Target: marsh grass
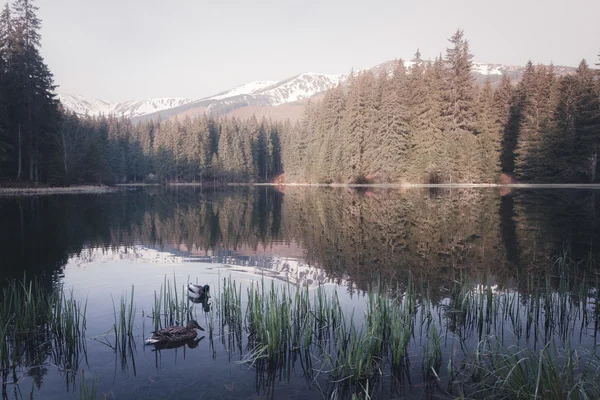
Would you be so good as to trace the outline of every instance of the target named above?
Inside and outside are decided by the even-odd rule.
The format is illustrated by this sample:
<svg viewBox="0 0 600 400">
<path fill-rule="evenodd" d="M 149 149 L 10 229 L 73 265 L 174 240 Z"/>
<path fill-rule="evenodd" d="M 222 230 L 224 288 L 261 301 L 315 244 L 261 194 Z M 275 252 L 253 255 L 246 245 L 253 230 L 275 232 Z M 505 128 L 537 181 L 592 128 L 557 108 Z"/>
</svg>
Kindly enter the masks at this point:
<svg viewBox="0 0 600 400">
<path fill-rule="evenodd" d="M 153 321 L 154 330 L 159 330 L 174 325 L 181 324 L 187 320 L 192 319 L 193 306 L 188 299 L 187 292 L 187 284 L 178 289 L 176 276 L 173 274 L 173 281 L 164 276 L 164 281 L 159 290 L 154 292 L 154 303 L 151 316 Z"/>
<path fill-rule="evenodd" d="M 463 383 L 461 390 L 471 398 L 552 399 L 591 399 L 600 398 L 600 386 L 598 382 L 600 375 L 600 361 L 596 355 L 582 350 L 578 351 L 558 346 L 553 340 L 537 352 L 529 348 L 520 349 L 516 346 L 504 347 L 497 345 L 491 345 L 486 341 L 482 341 L 479 345 L 472 359 L 460 372 Z"/>
<path fill-rule="evenodd" d="M 134 304 L 135 290 L 134 286 L 132 285 L 129 298 L 127 292 L 121 296 L 118 309 L 111 294 L 113 309 L 114 323 L 111 330 L 114 336 L 114 342 L 105 342 L 113 349 L 124 357 L 128 354 L 132 354 L 135 347 L 134 334 L 133 332 L 135 325 L 136 308 Z"/>
<path fill-rule="evenodd" d="M 85 376 L 84 370 L 81 370 L 81 376 L 79 386 L 79 396 L 80 400 L 95 400 L 99 397 L 97 386 L 97 378 L 93 378 L 91 385 L 88 386 Z"/>
<path fill-rule="evenodd" d="M 414 370 L 421 371 L 419 380 L 445 396 L 457 395 L 471 398 L 597 398 L 600 383 L 600 361 L 594 351 L 572 350 L 570 344 L 578 331 L 580 340 L 593 337 L 595 343 L 599 323 L 598 276 L 591 278 L 587 269 L 562 254 L 544 275 L 526 277 L 518 291 L 506 285 L 490 284 L 486 274 L 475 278 L 459 272 L 449 286 L 448 295 L 440 301 L 433 301 L 426 282 L 416 284 L 412 274 L 403 288 L 386 288 L 380 283 L 369 289 L 363 309 L 344 312 L 337 293 L 320 286 L 314 289 L 286 284 L 252 282 L 242 297 L 242 286 L 229 278 L 224 279 L 217 307 L 224 342 L 240 344 L 241 327 L 247 336 L 247 346 L 241 360 L 261 374 L 274 370 L 286 377 L 292 363 L 299 360 L 304 376 L 312 384 L 325 377 L 329 385 L 325 396 L 358 394 L 363 398 L 371 396 L 382 380 L 390 376 L 400 390 L 415 381 Z"/>
<path fill-rule="evenodd" d="M 23 376 L 42 365 L 54 365 L 67 376 L 67 382 L 72 381 L 80 364 L 86 357 L 86 346 L 85 337 L 87 302 L 82 303 L 75 300 L 72 291 L 67 293 L 61 288 L 48 290 L 37 280 L 28 280 L 25 276 L 23 280 L 10 280 L 0 294 L 0 371 L 4 393 L 7 383 L 18 383 Z"/>
</svg>

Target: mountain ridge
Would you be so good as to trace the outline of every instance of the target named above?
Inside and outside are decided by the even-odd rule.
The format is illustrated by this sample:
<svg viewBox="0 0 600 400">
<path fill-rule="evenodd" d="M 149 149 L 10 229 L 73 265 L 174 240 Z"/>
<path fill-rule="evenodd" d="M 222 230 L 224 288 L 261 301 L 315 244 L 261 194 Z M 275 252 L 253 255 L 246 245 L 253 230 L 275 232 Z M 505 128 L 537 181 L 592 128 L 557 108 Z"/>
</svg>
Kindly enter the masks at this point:
<svg viewBox="0 0 600 400">
<path fill-rule="evenodd" d="M 279 81 L 253 81 L 213 95 L 195 100 L 177 97 L 160 98 L 116 103 L 112 103 L 97 99 L 88 99 L 82 96 L 63 93 L 58 93 L 58 98 L 66 109 L 80 115 L 98 116 L 103 115 L 112 115 L 129 118 L 136 122 L 141 122 L 152 119 L 163 120 L 178 117 L 192 116 L 205 113 L 215 117 L 230 115 L 247 114 L 243 109 L 256 109 L 260 115 L 277 115 L 277 119 L 286 118 L 286 112 L 269 113 L 269 109 L 281 107 L 287 104 L 297 104 L 303 108 L 307 100 L 346 81 L 350 74 L 340 74 L 336 75 L 304 72 Z M 473 62 L 472 71 L 477 83 L 483 83 L 486 79 L 497 83 L 505 74 L 514 81 L 519 81 L 525 67 L 521 66 Z M 392 72 L 397 60 L 390 60 L 359 72 L 368 70 L 379 74 L 383 69 L 388 73 Z M 574 73 L 577 68 L 565 66 L 553 66 L 558 75 Z M 293 118 L 298 118 L 301 114 L 297 108 L 289 107 L 293 112 Z M 405 66 L 409 68 L 414 62 L 404 61 Z"/>
</svg>

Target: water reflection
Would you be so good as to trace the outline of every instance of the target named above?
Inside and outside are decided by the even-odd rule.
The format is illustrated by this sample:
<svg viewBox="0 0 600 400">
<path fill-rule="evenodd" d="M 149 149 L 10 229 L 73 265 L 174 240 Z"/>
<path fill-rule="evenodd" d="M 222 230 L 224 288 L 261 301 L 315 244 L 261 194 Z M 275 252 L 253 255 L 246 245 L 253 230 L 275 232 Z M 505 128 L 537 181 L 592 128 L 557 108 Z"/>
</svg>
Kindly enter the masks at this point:
<svg viewBox="0 0 600 400">
<path fill-rule="evenodd" d="M 265 279 L 303 287 L 339 289 L 346 309 L 366 310 L 364 294 L 380 282 L 391 296 L 406 296 L 412 280 L 419 310 L 414 319 L 430 318 L 445 342 L 442 349 L 443 361 L 492 337 L 504 346 L 515 344 L 537 349 L 554 339 L 592 349 L 597 342 L 598 320 L 597 276 L 599 226 L 595 219 L 598 202 L 594 191 L 515 191 L 501 194 L 493 189 L 391 190 L 356 191 L 343 188 L 288 188 L 284 190 L 242 188 L 234 191 L 142 190 L 104 196 L 64 196 L 0 200 L 0 236 L 2 251 L 0 278 L 38 276 L 50 290 L 63 284 L 72 285 L 90 303 L 89 344 L 78 356 L 77 367 L 69 368 L 63 352 L 51 357 L 52 347 L 37 346 L 28 367 L 20 369 L 49 397 L 61 398 L 64 391 L 42 381 L 57 381 L 56 372 L 44 359 L 63 368 L 68 392 L 73 386 L 85 352 L 95 356 L 84 368 L 115 373 L 109 380 L 100 374 L 100 385 L 131 399 L 152 392 L 151 386 L 163 394 L 173 390 L 185 398 L 188 374 L 181 369 L 200 370 L 212 380 L 208 393 L 246 396 L 254 391 L 268 397 L 284 394 L 286 382 L 293 382 L 289 397 L 305 398 L 298 381 L 303 379 L 327 397 L 336 387 L 329 387 L 324 374 L 315 379 L 314 372 L 324 370 L 311 353 L 291 352 L 276 371 L 253 367 L 254 375 L 234 363 L 253 350 L 242 326 L 215 322 L 220 318 L 217 299 L 190 299 L 195 318 L 214 321 L 214 329 L 204 340 L 154 352 L 136 344 L 154 328 L 151 318 L 154 296 L 167 276 L 184 285 L 187 279 L 211 285 L 211 292 L 222 286 L 222 279 L 233 274 L 246 290 L 250 280 Z M 416 367 L 421 362 L 430 332 L 417 323 L 405 368 L 395 372 L 393 380 L 371 381 L 371 389 L 385 399 L 389 393 L 412 393 L 410 387 L 431 383 Z M 129 347 L 106 347 L 97 340 L 113 325 L 111 295 L 116 299 L 136 284 L 136 332 Z M 555 262 L 558 256 L 567 261 L 562 269 Z M 137 388 L 128 387 L 128 380 L 135 380 Z M 173 381 L 158 384 L 165 375 Z M 180 382 L 181 387 L 173 389 L 172 382 Z"/>
<path fill-rule="evenodd" d="M 158 252 L 139 255 L 133 245 L 142 244 L 174 254 L 166 257 L 175 263 L 191 258 L 281 270 L 288 259 L 324 269 L 330 279 L 338 279 L 364 290 L 378 275 L 390 281 L 404 281 L 409 270 L 418 271 L 424 279 L 444 287 L 456 269 L 492 273 L 500 282 L 547 268 L 549 260 L 566 246 L 574 259 L 598 263 L 597 241 L 600 231 L 595 215 L 599 204 L 594 191 L 554 190 L 518 191 L 502 197 L 493 189 L 446 189 L 433 192 L 423 189 L 403 191 L 374 190 L 367 193 L 344 189 L 286 188 L 285 194 L 273 189 L 198 192 L 191 190 L 137 191 L 107 196 L 67 196 L 0 200 L 0 236 L 3 252 L 1 275 L 22 278 L 23 270 L 52 279 L 60 274 L 69 257 L 76 255 L 85 261 L 85 249 L 124 246 L 129 249 L 120 253 L 121 257 L 137 257 L 143 262 L 164 262 Z"/>
</svg>

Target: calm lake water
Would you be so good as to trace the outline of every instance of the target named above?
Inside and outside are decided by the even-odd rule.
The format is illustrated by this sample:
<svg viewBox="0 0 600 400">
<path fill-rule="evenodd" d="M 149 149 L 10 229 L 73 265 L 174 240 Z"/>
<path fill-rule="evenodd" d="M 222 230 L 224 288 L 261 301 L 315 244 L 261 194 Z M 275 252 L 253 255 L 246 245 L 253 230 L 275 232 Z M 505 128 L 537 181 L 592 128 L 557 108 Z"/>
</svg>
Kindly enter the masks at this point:
<svg viewBox="0 0 600 400">
<path fill-rule="evenodd" d="M 321 285 L 330 293 L 337 291 L 343 309 L 361 319 L 366 313 L 366 295 L 377 283 L 401 292 L 411 278 L 423 297 L 431 300 L 431 309 L 443 335 L 441 342 L 444 356 L 456 351 L 457 338 L 468 347 L 477 345 L 483 333 L 458 329 L 446 311 L 456 282 L 467 277 L 469 282 L 516 300 L 513 307 L 527 309 L 541 292 L 548 298 L 559 292 L 565 276 L 572 280 L 588 282 L 583 295 L 569 297 L 569 307 L 585 311 L 569 314 L 567 322 L 550 324 L 542 316 L 530 333 L 525 315 L 488 326 L 486 334 L 502 337 L 502 344 L 536 348 L 553 339 L 589 350 L 595 348 L 598 323 L 594 306 L 600 248 L 599 193 L 591 190 L 549 190 L 521 189 L 511 192 L 494 189 L 387 189 L 357 190 L 345 188 L 241 188 L 218 191 L 184 188 L 123 190 L 109 195 L 77 195 L 0 198 L 0 283 L 8 278 L 39 277 L 46 286 L 73 289 L 74 298 L 88 302 L 85 347 L 78 366 L 58 366 L 51 353 L 42 365 L 22 366 L 18 383 L 7 385 L 8 398 L 30 397 L 54 399 L 79 398 L 80 370 L 84 370 L 87 381 L 95 380 L 99 391 L 117 399 L 146 399 L 329 398 L 327 374 L 306 373 L 299 360 L 290 360 L 286 368 L 271 376 L 241 361 L 249 348 L 231 346 L 218 329 L 212 342 L 206 336 L 197 346 L 157 351 L 142 343 L 154 328 L 149 315 L 154 305 L 154 294 L 167 279 L 180 287 L 188 281 L 210 285 L 214 304 L 225 279 L 230 277 L 244 288 L 254 281 L 300 284 L 313 291 Z M 408 379 L 399 384 L 386 372 L 378 384 L 373 398 L 422 397 L 426 391 L 420 368 L 424 344 L 417 329 L 409 348 Z M 114 322 L 113 302 L 130 293 L 134 285 L 136 314 L 133 348 L 125 356 L 105 344 Z M 572 271 L 556 271 L 556 257 L 568 257 Z M 206 328 L 209 316 L 198 306 L 194 312 L 199 323 Z"/>
</svg>

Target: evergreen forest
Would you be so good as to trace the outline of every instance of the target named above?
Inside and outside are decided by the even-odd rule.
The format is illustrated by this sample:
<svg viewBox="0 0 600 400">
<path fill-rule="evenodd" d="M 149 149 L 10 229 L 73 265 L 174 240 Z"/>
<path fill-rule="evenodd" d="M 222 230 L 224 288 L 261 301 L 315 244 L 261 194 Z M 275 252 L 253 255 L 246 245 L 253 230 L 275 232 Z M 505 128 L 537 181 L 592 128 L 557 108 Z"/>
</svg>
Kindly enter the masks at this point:
<svg viewBox="0 0 600 400">
<path fill-rule="evenodd" d="M 291 183 L 490 183 L 509 181 L 551 183 L 598 183 L 600 173 L 597 160 L 600 147 L 600 82 L 598 70 L 581 61 L 575 73 L 559 76 L 553 67 L 528 63 L 520 81 L 516 83 L 505 75 L 499 83 L 476 84 L 472 71 L 473 60 L 468 41 L 460 29 L 454 33 L 444 54 L 432 60 L 423 60 L 418 51 L 410 62 L 396 61 L 393 71 L 352 73 L 347 81 L 309 103 L 302 118 L 296 123 L 253 118 L 243 120 L 232 117 L 215 118 L 205 115 L 179 120 L 153 121 L 135 124 L 129 120 L 110 115 L 97 117 L 81 116 L 65 111 L 56 99 L 53 75 L 41 56 L 40 22 L 34 0 L 15 0 L 3 7 L 0 19 L 0 181 L 5 182 L 68 184 L 80 182 L 109 184 L 129 182 L 264 182 L 276 180 Z"/>
</svg>

